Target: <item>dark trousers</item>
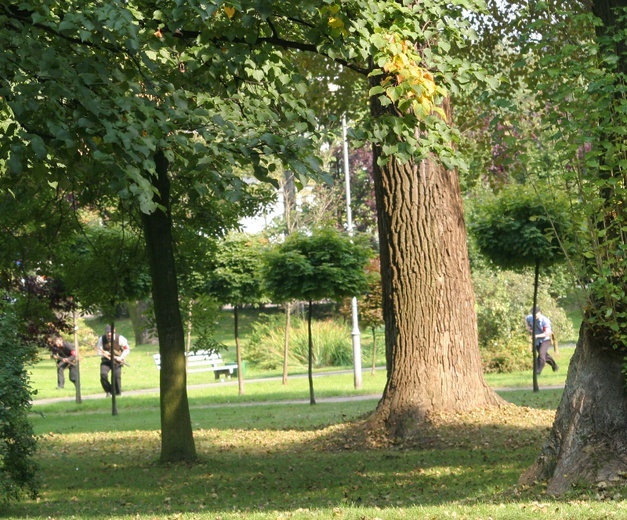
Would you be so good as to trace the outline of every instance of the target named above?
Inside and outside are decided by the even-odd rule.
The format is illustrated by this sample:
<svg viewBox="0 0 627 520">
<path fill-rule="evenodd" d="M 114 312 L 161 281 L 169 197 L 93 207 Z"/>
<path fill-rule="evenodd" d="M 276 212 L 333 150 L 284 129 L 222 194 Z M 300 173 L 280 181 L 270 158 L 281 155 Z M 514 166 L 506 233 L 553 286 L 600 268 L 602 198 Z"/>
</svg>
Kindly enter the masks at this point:
<svg viewBox="0 0 627 520">
<path fill-rule="evenodd" d="M 109 380 L 109 374 L 112 369 L 111 366 L 111 361 L 103 358 L 101 362 L 100 369 L 100 379 L 102 387 L 106 393 L 111 394 L 113 393 L 113 388 L 111 383 Z M 115 370 L 115 391 L 116 395 L 121 395 L 121 379 L 122 365 L 116 363 Z"/>
<path fill-rule="evenodd" d="M 538 353 L 536 372 L 539 376 L 547 363 L 551 366 L 554 371 L 558 367 L 555 361 L 548 352 L 548 350 L 551 346 L 551 340 L 541 342 L 536 348 Z"/>
<path fill-rule="evenodd" d="M 58 388 L 64 388 L 65 382 L 65 377 L 64 372 L 66 368 L 69 368 L 69 375 L 70 381 L 76 385 L 77 375 L 77 366 L 64 362 L 57 362 L 57 376 Z"/>
</svg>

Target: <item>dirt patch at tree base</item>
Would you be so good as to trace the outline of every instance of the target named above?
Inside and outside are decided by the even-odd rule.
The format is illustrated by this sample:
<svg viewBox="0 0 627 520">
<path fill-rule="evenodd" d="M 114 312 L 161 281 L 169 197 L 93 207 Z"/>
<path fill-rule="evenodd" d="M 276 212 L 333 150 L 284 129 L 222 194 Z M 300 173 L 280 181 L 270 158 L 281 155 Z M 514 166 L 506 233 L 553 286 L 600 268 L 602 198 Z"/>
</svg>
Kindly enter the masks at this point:
<svg viewBox="0 0 627 520">
<path fill-rule="evenodd" d="M 398 440 L 387 436 L 384 428 L 377 428 L 364 416 L 357 421 L 328 428 L 328 434 L 325 442 L 320 444 L 319 449 L 334 451 L 349 450 L 397 449 L 401 450 L 418 449 L 458 449 L 463 450 L 486 449 L 516 449 L 527 446 L 539 448 L 547 437 L 555 416 L 555 411 L 537 409 L 512 405 L 484 408 L 467 412 L 431 414 L 426 421 L 419 425 L 411 437 Z"/>
</svg>

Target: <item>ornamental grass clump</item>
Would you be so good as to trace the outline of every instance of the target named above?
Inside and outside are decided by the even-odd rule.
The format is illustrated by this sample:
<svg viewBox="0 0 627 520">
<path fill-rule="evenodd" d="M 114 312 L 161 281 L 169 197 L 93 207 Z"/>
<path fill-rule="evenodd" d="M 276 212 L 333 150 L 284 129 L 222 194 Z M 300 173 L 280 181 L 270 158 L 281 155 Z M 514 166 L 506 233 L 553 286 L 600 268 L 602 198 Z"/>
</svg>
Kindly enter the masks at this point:
<svg viewBox="0 0 627 520">
<path fill-rule="evenodd" d="M 313 366 L 317 368 L 349 365 L 352 361 L 352 348 L 350 327 L 342 321 L 332 320 L 325 320 L 312 322 L 313 356 Z M 254 324 L 252 333 L 248 343 L 245 348 L 245 357 L 253 364 L 262 369 L 275 369 L 281 366 L 283 362 L 285 338 L 285 316 L 267 316 Z M 288 366 L 295 368 L 306 368 L 308 361 L 308 333 L 306 320 L 292 317 L 289 335 Z"/>
</svg>

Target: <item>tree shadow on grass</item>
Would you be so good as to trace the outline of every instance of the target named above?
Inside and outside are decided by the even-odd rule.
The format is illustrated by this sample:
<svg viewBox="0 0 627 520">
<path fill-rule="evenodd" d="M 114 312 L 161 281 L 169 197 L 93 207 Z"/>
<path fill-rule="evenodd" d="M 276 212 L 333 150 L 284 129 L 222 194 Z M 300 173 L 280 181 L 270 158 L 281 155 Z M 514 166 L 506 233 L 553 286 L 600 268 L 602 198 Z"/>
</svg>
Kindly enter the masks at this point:
<svg viewBox="0 0 627 520">
<path fill-rule="evenodd" d="M 260 427 L 267 431 L 283 431 L 287 423 L 295 430 L 319 430 L 330 425 L 341 424 L 371 412 L 376 406 L 377 398 L 366 400 L 351 400 L 344 402 L 328 402 L 320 400 L 315 407 L 305 403 L 283 402 L 204 404 L 198 399 L 190 409 L 194 428 L 253 430 Z M 158 429 L 160 422 L 159 400 L 149 401 L 124 395 L 118 402 L 119 417 L 111 417 L 111 401 L 104 398 L 98 401 L 85 401 L 80 405 L 70 402 L 44 407 L 37 407 L 31 416 L 37 431 L 80 434 L 95 431 L 125 431 Z M 504 399 L 516 405 L 539 410 L 556 410 L 563 391 L 560 387 L 535 393 L 530 390 L 507 391 L 499 393 Z M 87 415 L 91 418 L 87 421 L 80 418 Z"/>
<path fill-rule="evenodd" d="M 362 420 L 316 429 L 232 429 L 200 428 L 194 433 L 200 458 L 197 464 L 161 465 L 156 462 L 160 446 L 159 431 L 88 432 L 64 435 L 52 434 L 42 437 L 39 458 L 45 483 L 40 500 L 10 505 L 0 516 L 22 517 L 27 516 L 97 518 L 128 515 L 219 514 L 236 511 L 276 512 L 344 507 L 377 508 L 403 508 L 415 506 L 436 506 L 454 502 L 458 504 L 495 503 L 511 499 L 518 477 L 537 455 L 552 423 L 554 412 L 506 405 L 498 409 L 479 410 L 464 414 L 434 416 L 415 438 L 397 444 L 375 432 L 367 431 Z"/>
</svg>

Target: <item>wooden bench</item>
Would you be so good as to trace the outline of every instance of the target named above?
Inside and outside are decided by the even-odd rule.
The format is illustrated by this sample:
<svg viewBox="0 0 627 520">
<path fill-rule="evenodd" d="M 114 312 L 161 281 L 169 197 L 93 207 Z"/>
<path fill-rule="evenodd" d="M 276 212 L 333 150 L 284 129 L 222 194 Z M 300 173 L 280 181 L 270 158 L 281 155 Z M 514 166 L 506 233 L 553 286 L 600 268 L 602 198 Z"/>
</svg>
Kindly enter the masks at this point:
<svg viewBox="0 0 627 520">
<path fill-rule="evenodd" d="M 186 354 L 187 364 L 187 373 L 203 372 L 210 371 L 214 372 L 216 380 L 219 379 L 229 378 L 234 375 L 237 375 L 237 363 L 225 363 L 222 358 L 221 354 L 217 352 L 204 350 L 200 350 L 195 352 L 190 352 Z M 161 357 L 158 353 L 153 355 L 154 362 L 159 370 L 161 369 Z"/>
</svg>

